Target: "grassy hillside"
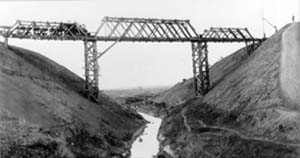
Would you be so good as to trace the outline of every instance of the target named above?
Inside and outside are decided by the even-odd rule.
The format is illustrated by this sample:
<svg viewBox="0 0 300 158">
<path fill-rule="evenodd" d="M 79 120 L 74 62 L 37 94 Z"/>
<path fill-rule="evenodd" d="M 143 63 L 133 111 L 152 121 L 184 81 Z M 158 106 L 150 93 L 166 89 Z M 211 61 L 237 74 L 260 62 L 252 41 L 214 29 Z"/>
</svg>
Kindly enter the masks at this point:
<svg viewBox="0 0 300 158">
<path fill-rule="evenodd" d="M 37 53 L 20 48 L 11 46 L 7 49 L 0 45 L 0 119 L 1 157 L 97 157 L 105 157 L 115 155 L 129 154 L 130 143 L 138 130 L 144 127 L 144 120 L 138 115 L 123 108 L 104 94 L 100 94 L 100 103 L 98 104 L 89 101 L 82 96 L 84 82 L 81 78 L 65 68 L 51 60 Z"/>
<path fill-rule="evenodd" d="M 237 53 L 222 60 L 212 67 L 212 74 L 213 86 L 210 92 L 202 97 L 191 99 L 182 105 L 178 105 L 171 113 L 164 118 L 158 137 L 161 143 L 160 150 L 160 154 L 166 157 L 205 158 L 209 157 L 236 158 L 244 157 L 245 158 L 298 158 L 300 154 L 300 114 L 294 105 L 290 104 L 281 93 L 280 77 L 283 73 L 280 68 L 281 64 L 282 55 L 291 52 L 283 50 L 284 40 L 288 41 L 295 40 L 295 43 L 299 44 L 296 38 L 289 36 L 282 37 L 292 30 L 289 25 L 282 29 L 265 42 L 254 52 L 239 62 L 232 62 Z M 298 34 L 295 30 L 289 34 Z M 292 27 L 299 26 L 300 24 L 293 24 Z M 178 97 L 182 97 L 188 94 L 183 94 Z M 299 78 L 293 78 L 293 80 L 299 80 Z M 292 49 L 297 46 L 291 45 Z M 296 84 L 294 88 L 298 87 Z"/>
<path fill-rule="evenodd" d="M 219 61 L 214 64 L 210 69 L 210 76 L 211 84 L 212 88 L 216 86 L 219 82 L 225 78 L 238 67 L 244 63 L 248 57 L 247 51 L 246 48 L 243 48 L 239 50 Z M 174 106 L 180 104 L 181 104 L 186 101 L 193 98 L 195 96 L 193 86 L 193 78 L 190 78 L 190 79 L 182 81 L 171 88 L 161 93 L 154 98 L 154 101 L 159 103 L 160 102 L 164 102 L 168 104 L 170 106 Z"/>
</svg>

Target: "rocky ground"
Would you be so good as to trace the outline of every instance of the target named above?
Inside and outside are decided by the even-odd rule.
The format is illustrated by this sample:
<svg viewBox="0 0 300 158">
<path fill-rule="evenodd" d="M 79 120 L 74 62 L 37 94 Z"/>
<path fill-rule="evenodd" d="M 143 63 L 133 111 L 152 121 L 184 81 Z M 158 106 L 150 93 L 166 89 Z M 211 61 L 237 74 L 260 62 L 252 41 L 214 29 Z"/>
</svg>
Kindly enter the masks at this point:
<svg viewBox="0 0 300 158">
<path fill-rule="evenodd" d="M 0 45 L 0 152 L 0 158 L 18 158 L 22 157 L 43 158 L 57 158 L 62 157 L 71 158 L 75 157 L 82 158 L 105 158 L 112 157 L 119 158 L 124 157 L 129 157 L 132 141 L 142 132 L 145 125 L 145 121 L 141 116 L 122 107 L 104 94 L 99 95 L 100 104 L 92 103 L 84 97 L 83 80 L 65 68 L 37 53 L 23 49 L 11 46 L 7 49 Z"/>
</svg>

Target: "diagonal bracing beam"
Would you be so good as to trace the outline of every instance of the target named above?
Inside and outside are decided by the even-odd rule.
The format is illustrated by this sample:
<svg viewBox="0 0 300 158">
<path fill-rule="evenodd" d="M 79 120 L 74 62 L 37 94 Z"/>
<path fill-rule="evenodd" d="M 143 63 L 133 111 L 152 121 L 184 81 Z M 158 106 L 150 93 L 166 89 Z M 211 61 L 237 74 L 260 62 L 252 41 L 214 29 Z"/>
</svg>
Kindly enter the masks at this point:
<svg viewBox="0 0 300 158">
<path fill-rule="evenodd" d="M 99 93 L 98 85 L 99 83 L 98 77 L 99 73 L 99 68 L 97 60 L 98 53 L 97 52 L 97 42 L 95 41 L 91 41 L 85 40 L 84 43 L 84 51 L 85 69 L 85 93 L 88 99 L 95 101 L 97 101 Z"/>
<path fill-rule="evenodd" d="M 125 30 L 132 24 L 132 26 L 129 30 L 130 33 L 123 37 L 122 37 L 121 41 L 129 41 L 133 42 L 137 41 L 142 42 L 176 42 L 174 41 L 181 42 L 188 42 L 197 39 L 197 34 L 195 30 L 188 20 L 178 20 L 162 19 L 128 18 L 104 17 L 101 24 L 95 35 L 97 40 L 102 41 L 114 41 L 119 39 L 122 35 Z M 105 35 L 105 30 L 109 30 L 110 37 Z M 120 34 L 116 33 L 120 31 Z M 137 32 L 133 33 L 130 32 Z"/>
<path fill-rule="evenodd" d="M 92 100 L 97 101 L 99 90 L 98 85 L 99 83 L 98 78 L 99 68 L 97 59 L 101 57 L 117 43 L 122 41 L 139 42 L 191 42 L 192 44 L 193 70 L 195 91 L 196 95 L 205 95 L 208 91 L 210 87 L 208 57 L 207 42 L 245 42 L 249 52 L 253 52 L 264 39 L 255 38 L 251 35 L 247 28 L 211 28 L 200 35 L 196 32 L 195 28 L 190 24 L 189 20 L 180 20 L 141 18 L 123 18 L 105 17 L 95 34 L 92 34 L 86 30 L 84 26 L 77 23 L 51 22 L 18 21 L 11 27 L 0 26 L 0 35 L 4 37 L 6 46 L 8 38 L 30 39 L 41 40 L 79 40 L 84 42 L 85 76 L 85 89 L 88 98 Z M 101 53 L 97 53 L 97 41 L 111 41 L 115 42 Z"/>
<path fill-rule="evenodd" d="M 204 95 L 208 92 L 210 87 L 209 72 L 208 55 L 207 42 L 192 42 L 192 54 L 193 66 L 194 84 L 194 88 L 196 96 Z"/>
</svg>

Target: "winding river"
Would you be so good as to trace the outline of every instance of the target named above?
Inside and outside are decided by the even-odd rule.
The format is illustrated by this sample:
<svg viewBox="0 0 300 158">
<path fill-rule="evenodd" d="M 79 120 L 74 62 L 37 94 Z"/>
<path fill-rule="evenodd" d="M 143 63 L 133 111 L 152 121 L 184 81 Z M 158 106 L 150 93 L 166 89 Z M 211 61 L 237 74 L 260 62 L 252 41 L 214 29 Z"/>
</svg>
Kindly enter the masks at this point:
<svg viewBox="0 0 300 158">
<path fill-rule="evenodd" d="M 143 134 L 133 143 L 131 151 L 131 158 L 151 158 L 157 154 L 159 150 L 159 143 L 157 139 L 157 136 L 159 128 L 161 124 L 161 120 L 160 118 L 156 118 L 146 114 L 142 113 L 140 113 L 146 120 L 150 122 L 145 129 Z"/>
</svg>

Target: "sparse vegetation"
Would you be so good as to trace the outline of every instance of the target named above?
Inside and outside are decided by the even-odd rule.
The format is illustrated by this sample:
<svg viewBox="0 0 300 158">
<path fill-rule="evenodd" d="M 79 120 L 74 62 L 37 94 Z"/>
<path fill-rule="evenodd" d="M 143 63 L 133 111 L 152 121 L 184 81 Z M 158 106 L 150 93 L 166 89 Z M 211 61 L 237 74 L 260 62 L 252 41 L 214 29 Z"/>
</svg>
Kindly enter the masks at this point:
<svg viewBox="0 0 300 158">
<path fill-rule="evenodd" d="M 0 86 L 0 146 L 0 151 L 1 157 L 8 158 L 32 157 L 33 158 L 72 158 L 76 157 L 85 158 L 106 158 L 115 155 L 128 155 L 129 145 L 132 140 L 131 135 L 144 126 L 145 122 L 142 117 L 133 112 L 123 108 L 114 101 L 102 93 L 99 96 L 100 104 L 96 104 L 89 101 L 83 96 L 83 90 L 84 80 L 65 68 L 45 57 L 34 52 L 11 46 L 7 49 L 0 45 Z"/>
</svg>

